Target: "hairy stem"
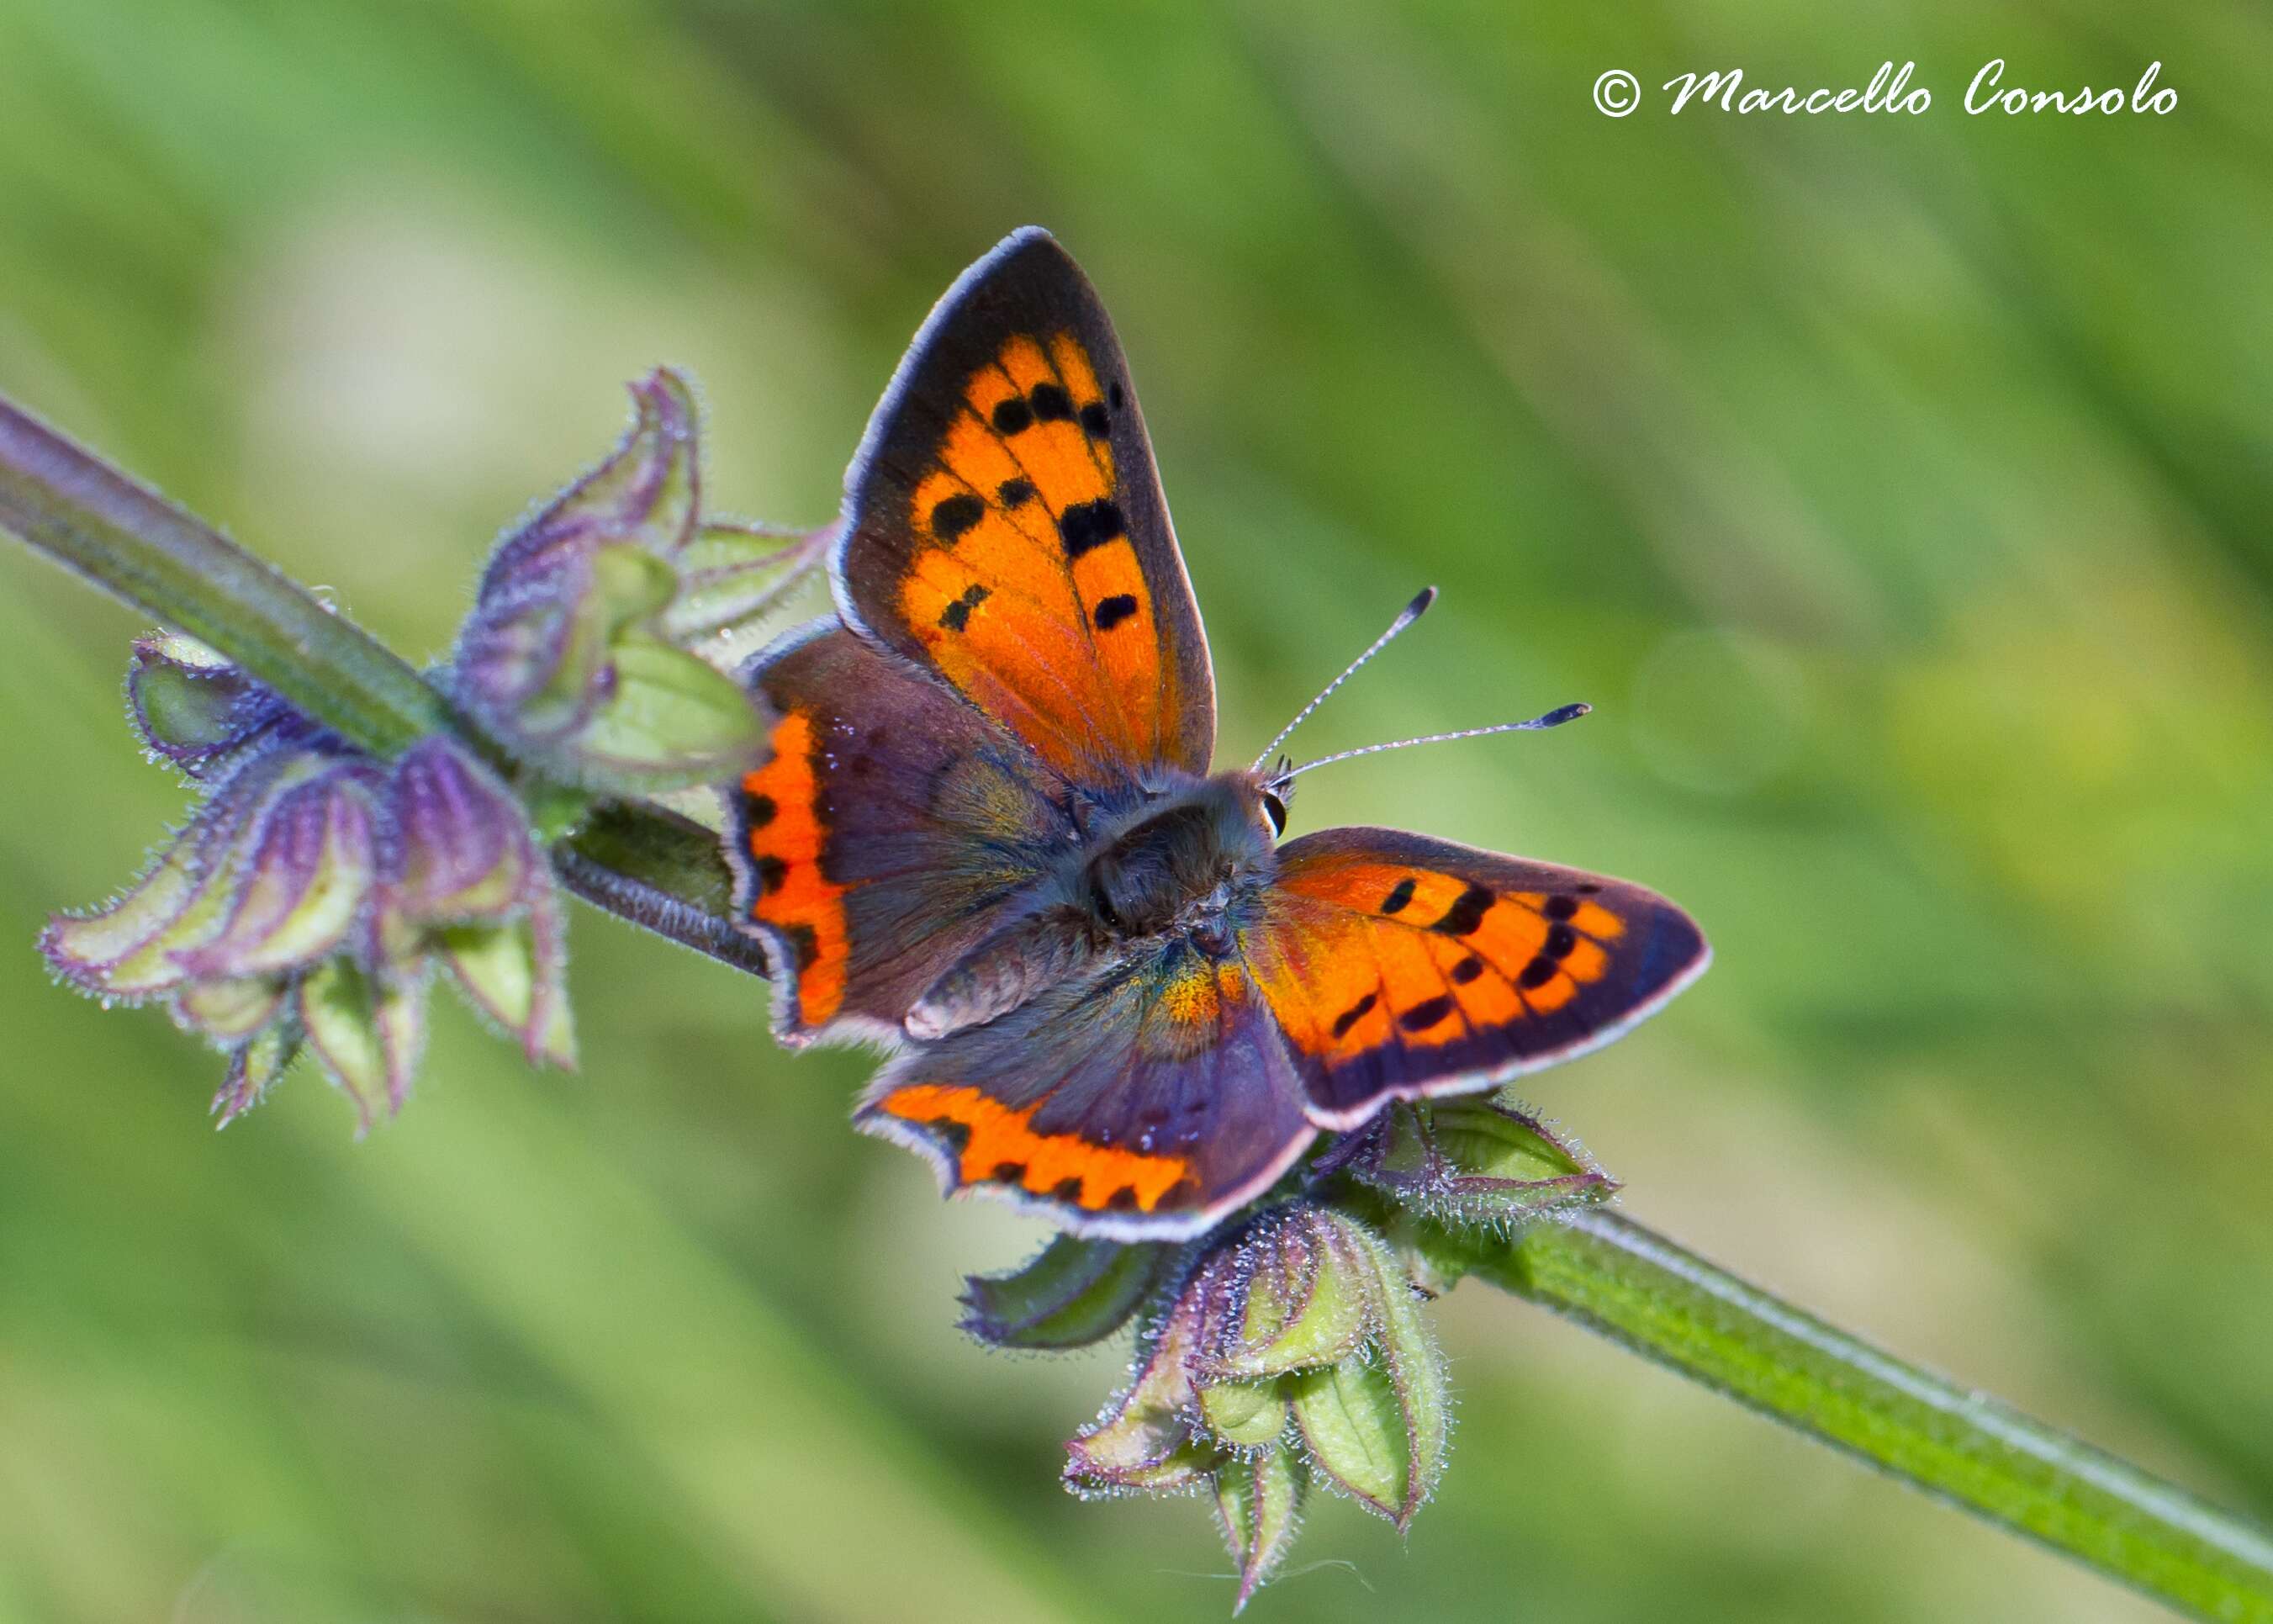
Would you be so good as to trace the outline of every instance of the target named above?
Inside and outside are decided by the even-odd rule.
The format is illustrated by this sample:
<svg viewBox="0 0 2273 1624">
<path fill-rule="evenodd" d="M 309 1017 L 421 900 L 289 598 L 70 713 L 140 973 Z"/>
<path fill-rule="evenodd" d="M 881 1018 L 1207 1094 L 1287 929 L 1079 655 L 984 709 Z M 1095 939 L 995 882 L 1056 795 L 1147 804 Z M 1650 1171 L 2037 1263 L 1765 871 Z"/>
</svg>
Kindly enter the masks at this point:
<svg viewBox="0 0 2273 1624">
<path fill-rule="evenodd" d="M 1512 1244 L 1450 1242 L 1466 1269 L 1920 1488 L 2206 1619 L 2273 1620 L 2273 1542 L 2262 1531 L 2134 1467 L 1856 1340 L 1616 1214 L 1592 1212 L 1563 1224 L 1537 1224 Z M 191 632 L 355 744 L 387 755 L 436 730 L 472 737 L 467 725 L 414 668 L 251 554 L 6 402 L 0 400 L 0 525 L 157 620 Z M 730 880 L 715 838 L 698 825 L 657 808 L 620 803 L 596 808 L 553 853 L 564 883 L 594 905 L 743 969 L 763 974 L 762 956 L 730 923 Z"/>
<path fill-rule="evenodd" d="M 1538 1223 L 1514 1243 L 1478 1249 L 1468 1266 L 1477 1277 L 1564 1314 L 1596 1333 L 1954 1505 L 2018 1532 L 2200 1618 L 2273 1620 L 2273 1537 L 2167 1483 L 1984 1395 L 1904 1363 L 1735 1277 L 1617 1213 L 1594 1211 L 1564 1223 Z"/>
<path fill-rule="evenodd" d="M 619 802 L 600 808 L 554 853 L 555 866 L 565 885 L 590 904 L 755 975 L 767 974 L 763 949 L 731 922 L 731 883 L 715 832 L 664 808 Z"/>
<path fill-rule="evenodd" d="M 0 525 L 134 606 L 216 647 L 301 710 L 363 747 L 391 756 L 425 735 L 454 727 L 450 708 L 407 662 L 276 570 L 192 516 L 4 400 L 0 400 Z"/>
</svg>

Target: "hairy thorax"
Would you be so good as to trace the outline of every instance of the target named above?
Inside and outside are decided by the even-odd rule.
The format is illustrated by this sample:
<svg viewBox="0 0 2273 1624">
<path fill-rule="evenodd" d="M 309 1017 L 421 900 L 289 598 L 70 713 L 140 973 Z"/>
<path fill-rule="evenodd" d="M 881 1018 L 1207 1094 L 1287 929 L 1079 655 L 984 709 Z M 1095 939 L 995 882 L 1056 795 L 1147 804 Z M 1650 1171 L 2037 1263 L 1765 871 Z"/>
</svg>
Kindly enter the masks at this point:
<svg viewBox="0 0 2273 1624">
<path fill-rule="evenodd" d="M 1216 959 L 1232 952 L 1236 914 L 1272 876 L 1274 829 L 1256 774 L 1226 773 L 1156 800 L 1111 823 L 1034 890 L 1010 922 L 981 942 L 934 984 L 904 1019 L 909 1035 L 926 1041 L 995 1019 L 1056 985 L 1140 954 L 1182 945 Z"/>
</svg>

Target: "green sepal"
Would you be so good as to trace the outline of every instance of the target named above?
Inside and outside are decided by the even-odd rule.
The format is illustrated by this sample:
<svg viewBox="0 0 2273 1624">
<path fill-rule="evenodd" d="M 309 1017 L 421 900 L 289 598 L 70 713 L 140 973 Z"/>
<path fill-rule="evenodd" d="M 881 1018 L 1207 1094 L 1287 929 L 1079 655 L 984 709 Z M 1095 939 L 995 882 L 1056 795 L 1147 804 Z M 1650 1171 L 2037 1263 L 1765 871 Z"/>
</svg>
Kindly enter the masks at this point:
<svg viewBox="0 0 2273 1624">
<path fill-rule="evenodd" d="M 1510 1099 L 1501 1095 L 1393 1105 L 1369 1131 L 1369 1142 L 1346 1163 L 1352 1176 L 1405 1205 L 1444 1222 L 1506 1227 L 1608 1199 L 1619 1186 L 1577 1148 Z"/>
<path fill-rule="evenodd" d="M 679 592 L 664 615 L 664 630 L 674 641 L 684 644 L 700 637 L 725 635 L 747 628 L 779 605 L 805 579 L 823 556 L 835 531 L 798 532 L 722 522 L 703 523 L 675 557 L 679 576 Z"/>
<path fill-rule="evenodd" d="M 1236 1617 L 1294 1545 L 1309 1478 L 1302 1459 L 1292 1450 L 1273 1448 L 1248 1460 L 1230 1461 L 1217 1471 L 1213 1500 L 1227 1547 L 1240 1568 L 1240 1586 L 1233 1611 Z"/>
<path fill-rule="evenodd" d="M 289 1015 L 274 1022 L 234 1050 L 223 1081 L 208 1109 L 216 1117 L 216 1130 L 224 1128 L 262 1100 L 301 1049 L 301 1034 Z"/>
<path fill-rule="evenodd" d="M 761 717 L 747 693 L 734 680 L 695 656 L 646 632 L 621 632 L 611 647 L 612 688 L 575 735 L 573 746 L 580 777 L 656 793 L 730 779 L 760 754 L 765 735 Z"/>
<path fill-rule="evenodd" d="M 246 741 L 281 711 L 281 707 L 216 650 L 181 633 L 163 631 L 136 640 L 130 662 L 126 686 L 131 719 L 149 754 L 198 776 Z"/>
<path fill-rule="evenodd" d="M 1235 1380 L 1265 1378 L 1333 1362 L 1355 1355 L 1371 1334 L 1373 1316 L 1370 1287 L 1363 1274 L 1367 1257 L 1344 1232 L 1347 1222 L 1320 1209 L 1294 1208 L 1247 1245 L 1254 1254 L 1236 1338 L 1204 1362 L 1209 1378 Z"/>
<path fill-rule="evenodd" d="M 1449 1402 L 1443 1359 L 1401 1265 L 1382 1241 L 1352 1224 L 1366 1252 L 1380 1327 L 1369 1357 L 1347 1359 L 1290 1379 L 1291 1410 L 1312 1464 L 1325 1483 L 1405 1529 L 1441 1476 L 1449 1431 Z"/>
<path fill-rule="evenodd" d="M 1177 1248 L 1159 1244 L 1128 1244 L 1060 1234 L 1023 1267 L 998 1274 L 967 1276 L 963 1299 L 967 1310 L 961 1327 L 977 1339 L 996 1346 L 1031 1349 L 1069 1349 L 1100 1341 L 1121 1328 L 1153 1289 Z"/>
<path fill-rule="evenodd" d="M 301 981 L 296 1008 L 300 1024 L 329 1079 L 356 1105 L 360 1131 L 367 1130 L 378 1111 L 394 1114 L 406 1100 L 424 1033 L 424 984 L 422 978 L 389 982 L 370 974 L 351 959 L 335 957 L 318 967 Z"/>
<path fill-rule="evenodd" d="M 503 925 L 452 927 L 435 932 L 432 938 L 437 954 L 474 1008 L 519 1038 L 529 1058 L 573 1071 L 576 1063 L 576 1045 L 565 981 L 556 956 L 543 951 L 535 920 L 526 918 Z"/>
<path fill-rule="evenodd" d="M 179 1024 L 224 1047 L 247 1040 L 270 1023 L 282 1007 L 290 989 L 289 982 L 281 979 L 251 977 L 188 984 L 176 995 L 172 1008 Z"/>
<path fill-rule="evenodd" d="M 1279 1380 L 1275 1378 L 1258 1380 L 1227 1380 L 1204 1384 L 1197 1389 L 1201 1423 L 1220 1443 L 1234 1448 L 1247 1449 L 1273 1442 L 1284 1433 L 1288 1417 L 1288 1405 Z"/>
<path fill-rule="evenodd" d="M 1197 1399 L 1188 1370 L 1203 1330 L 1203 1291 L 1187 1290 L 1151 1328 L 1140 1349 L 1135 1377 L 1097 1419 L 1069 1445 L 1064 1480 L 1076 1493 L 1094 1493 L 1183 1489 L 1197 1485 L 1212 1468 L 1217 1451 L 1194 1433 L 1191 1423 Z"/>
</svg>

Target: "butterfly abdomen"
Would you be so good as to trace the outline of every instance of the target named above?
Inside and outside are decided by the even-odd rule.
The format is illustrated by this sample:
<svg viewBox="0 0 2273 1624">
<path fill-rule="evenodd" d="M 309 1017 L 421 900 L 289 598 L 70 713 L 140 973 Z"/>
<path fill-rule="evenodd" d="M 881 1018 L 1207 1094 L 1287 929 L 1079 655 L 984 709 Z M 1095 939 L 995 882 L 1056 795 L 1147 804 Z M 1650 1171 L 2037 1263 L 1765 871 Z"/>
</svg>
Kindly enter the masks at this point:
<svg viewBox="0 0 2273 1624">
<path fill-rule="evenodd" d="M 1109 947 L 1083 910 L 1059 904 L 1048 905 L 988 936 L 940 977 L 907 1013 L 902 1023 L 908 1035 L 919 1041 L 932 1041 L 991 1020 L 1020 1007 L 1047 989 L 1073 978 Z"/>
</svg>

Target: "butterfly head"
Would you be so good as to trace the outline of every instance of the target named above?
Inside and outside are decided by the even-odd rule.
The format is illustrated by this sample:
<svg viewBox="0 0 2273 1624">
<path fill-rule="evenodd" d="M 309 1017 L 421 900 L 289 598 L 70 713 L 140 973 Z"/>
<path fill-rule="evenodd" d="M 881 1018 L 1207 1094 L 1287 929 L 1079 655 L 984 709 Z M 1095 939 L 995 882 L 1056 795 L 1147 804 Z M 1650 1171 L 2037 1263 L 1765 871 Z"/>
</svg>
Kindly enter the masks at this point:
<svg viewBox="0 0 2273 1624">
<path fill-rule="evenodd" d="M 1257 793 L 1261 808 L 1271 826 L 1274 836 L 1284 836 L 1294 787 L 1292 757 L 1282 754 L 1274 770 L 1258 782 Z"/>
</svg>

